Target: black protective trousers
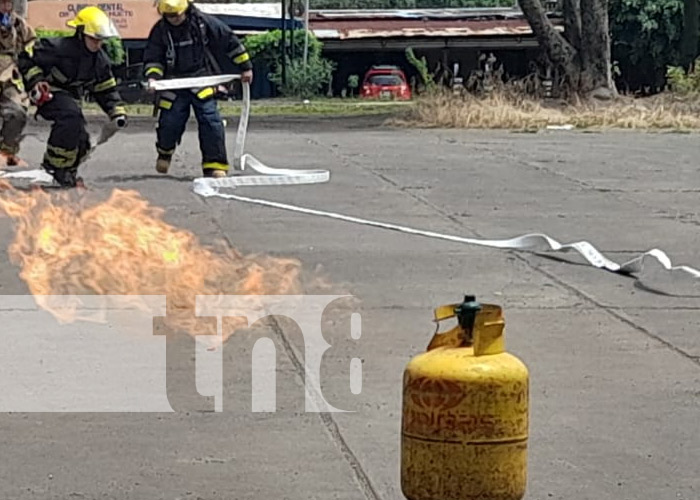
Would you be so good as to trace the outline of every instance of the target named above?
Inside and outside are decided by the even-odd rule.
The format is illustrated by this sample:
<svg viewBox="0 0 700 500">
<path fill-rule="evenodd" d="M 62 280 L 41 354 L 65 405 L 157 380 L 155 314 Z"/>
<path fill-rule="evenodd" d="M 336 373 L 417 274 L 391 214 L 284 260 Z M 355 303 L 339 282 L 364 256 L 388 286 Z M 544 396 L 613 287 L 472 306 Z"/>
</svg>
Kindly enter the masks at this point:
<svg viewBox="0 0 700 500">
<path fill-rule="evenodd" d="M 42 165 L 47 172 L 51 174 L 58 183 L 67 187 L 74 187 L 77 182 L 77 174 L 78 166 L 91 149 L 89 134 L 86 129 L 86 121 L 80 107 L 74 98 L 66 92 L 60 91 L 53 91 L 53 98 L 39 107 L 37 114 L 47 120 L 53 122 L 47 146 Z"/>
</svg>

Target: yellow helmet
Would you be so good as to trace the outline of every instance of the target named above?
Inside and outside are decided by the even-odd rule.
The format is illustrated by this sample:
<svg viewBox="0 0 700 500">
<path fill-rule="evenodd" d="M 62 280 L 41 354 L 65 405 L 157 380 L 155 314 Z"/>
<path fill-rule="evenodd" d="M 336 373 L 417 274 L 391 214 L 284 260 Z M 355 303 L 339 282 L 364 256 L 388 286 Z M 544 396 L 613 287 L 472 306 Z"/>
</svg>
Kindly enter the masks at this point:
<svg viewBox="0 0 700 500">
<path fill-rule="evenodd" d="M 92 37 L 100 39 L 105 39 L 120 36 L 116 27 L 108 15 L 99 8 L 95 6 L 88 6 L 79 11 L 74 19 L 67 21 L 67 25 L 74 28 L 78 28 L 82 27 L 85 34 Z"/>
<path fill-rule="evenodd" d="M 157 7 L 158 11 L 161 15 L 170 14 L 180 15 L 186 11 L 189 5 L 189 0 L 157 0 Z"/>
</svg>

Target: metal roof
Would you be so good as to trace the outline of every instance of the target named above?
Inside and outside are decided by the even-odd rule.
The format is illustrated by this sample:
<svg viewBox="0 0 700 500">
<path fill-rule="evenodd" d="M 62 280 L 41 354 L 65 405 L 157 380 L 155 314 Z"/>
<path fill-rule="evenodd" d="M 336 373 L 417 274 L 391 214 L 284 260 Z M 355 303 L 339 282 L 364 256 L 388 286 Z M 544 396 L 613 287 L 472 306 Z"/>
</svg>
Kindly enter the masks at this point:
<svg viewBox="0 0 700 500">
<path fill-rule="evenodd" d="M 435 19 L 449 19 L 486 18 L 490 17 L 497 18 L 522 17 L 522 11 L 516 7 L 502 7 L 498 8 L 457 8 L 435 9 L 348 9 L 326 10 L 310 10 L 309 15 L 311 19 L 370 19 L 374 18 Z"/>
<path fill-rule="evenodd" d="M 225 23 L 236 30 L 236 34 L 242 34 L 258 33 L 266 30 L 281 29 L 282 24 L 281 19 L 281 4 L 233 4 L 203 3 L 195 2 L 196 7 L 203 12 L 217 17 Z M 287 17 L 286 24 L 288 29 L 294 28 L 299 29 L 303 28 L 303 23 L 298 20 L 293 20 Z"/>
<path fill-rule="evenodd" d="M 198 9 L 205 13 L 215 15 L 230 15 L 248 17 L 253 17 L 279 19 L 281 18 L 281 3 L 252 3 L 248 4 L 230 3 L 223 4 L 219 3 L 193 2 Z"/>
<path fill-rule="evenodd" d="M 364 10 L 360 9 L 348 10 L 313 10 L 309 12 L 310 27 L 318 38 L 324 40 L 343 40 L 427 37 L 437 38 L 492 37 L 532 37 L 533 33 L 521 10 L 517 7 L 498 8 L 411 9 Z"/>
<path fill-rule="evenodd" d="M 367 38 L 412 37 L 460 37 L 495 36 L 532 36 L 532 31 L 527 21 L 523 19 L 483 20 L 455 20 L 451 19 L 437 20 L 419 20 L 415 19 L 401 20 L 383 20 L 375 19 L 359 22 L 350 20 L 338 21 L 331 21 L 315 19 L 309 23 L 316 37 L 320 39 L 338 39 L 343 40 Z"/>
</svg>

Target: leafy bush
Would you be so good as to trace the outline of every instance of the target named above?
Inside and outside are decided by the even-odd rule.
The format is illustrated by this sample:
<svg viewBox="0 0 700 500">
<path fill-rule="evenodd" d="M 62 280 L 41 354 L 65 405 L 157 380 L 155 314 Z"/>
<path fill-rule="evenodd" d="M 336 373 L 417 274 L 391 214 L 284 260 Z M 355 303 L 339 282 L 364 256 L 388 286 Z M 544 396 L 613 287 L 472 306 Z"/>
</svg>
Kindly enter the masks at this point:
<svg viewBox="0 0 700 500">
<path fill-rule="evenodd" d="M 271 31 L 246 37 L 244 43 L 251 57 L 259 60 L 272 67 L 281 62 L 281 30 L 273 30 Z M 302 55 L 305 41 L 305 30 L 295 30 L 287 33 L 287 43 L 293 46 L 293 54 Z M 322 47 L 322 43 L 310 32 L 308 50 L 309 58 L 321 57 Z"/>
<path fill-rule="evenodd" d="M 117 66 L 123 64 L 125 61 L 125 50 L 120 39 L 114 38 L 105 41 L 103 47 L 113 65 Z M 36 30 L 37 38 L 51 38 L 71 36 L 75 33 L 73 30 L 49 30 L 38 28 Z"/>
<path fill-rule="evenodd" d="M 686 72 L 681 66 L 669 66 L 666 76 L 667 76 L 669 86 L 671 90 L 680 94 L 685 94 L 700 93 L 700 58 L 698 58 L 691 69 Z"/>
<path fill-rule="evenodd" d="M 661 90 L 664 86 L 668 66 L 687 65 L 696 57 L 698 46 L 697 26 L 684 17 L 698 15 L 687 7 L 692 4 L 686 0 L 610 0 L 609 8 L 611 31 L 613 42 L 613 59 L 618 61 L 624 82 L 634 88 L 649 86 L 652 91 Z"/>
<path fill-rule="evenodd" d="M 302 60 L 298 59 L 290 61 L 287 66 L 287 85 L 282 82 L 281 65 L 278 65 L 274 73 L 270 75 L 270 80 L 278 86 L 283 95 L 288 96 L 295 96 L 305 98 L 311 97 L 320 93 L 330 82 L 332 78 L 332 74 L 335 69 L 335 63 L 325 59 L 319 58 L 309 58 L 306 69 Z"/>
<path fill-rule="evenodd" d="M 407 59 L 417 70 L 421 77 L 425 90 L 430 91 L 435 89 L 435 84 L 433 76 L 430 72 L 425 56 L 419 59 L 414 53 L 413 49 L 409 47 L 405 51 Z"/>
<path fill-rule="evenodd" d="M 347 86 L 351 91 L 351 95 L 354 95 L 356 90 L 359 86 L 359 75 L 355 74 L 351 75 L 349 75 L 347 82 Z"/>
<path fill-rule="evenodd" d="M 288 33 L 296 57 L 292 60 L 287 59 L 287 85 L 283 84 L 282 77 L 281 30 L 274 30 L 266 33 L 246 37 L 244 43 L 252 58 L 271 68 L 272 72 L 269 76 L 271 82 L 277 85 L 281 93 L 287 96 L 311 97 L 321 92 L 324 85 L 328 85 L 332 78 L 332 74 L 335 69 L 335 64 L 321 56 L 322 50 L 322 43 L 313 34 L 309 32 L 308 49 L 308 64 L 305 70 L 302 59 L 305 40 L 305 30 L 298 30 Z"/>
</svg>

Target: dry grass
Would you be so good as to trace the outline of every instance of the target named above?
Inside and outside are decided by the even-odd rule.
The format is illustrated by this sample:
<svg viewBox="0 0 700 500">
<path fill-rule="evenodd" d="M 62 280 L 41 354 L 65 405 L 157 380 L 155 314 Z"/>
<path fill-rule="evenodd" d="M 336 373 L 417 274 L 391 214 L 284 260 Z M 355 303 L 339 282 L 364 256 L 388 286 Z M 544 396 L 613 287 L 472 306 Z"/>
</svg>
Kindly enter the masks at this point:
<svg viewBox="0 0 700 500">
<path fill-rule="evenodd" d="M 700 98 L 683 98 L 666 95 L 643 99 L 622 98 L 612 101 L 580 102 L 575 104 L 565 103 L 548 104 L 510 92 L 501 91 L 486 97 L 477 97 L 472 95 L 456 96 L 446 93 L 441 93 L 420 98 L 407 114 L 392 121 L 393 125 L 408 126 L 450 128 L 505 129 L 533 130 L 551 126 L 572 125 L 577 128 L 598 129 L 614 128 L 625 129 L 668 129 L 677 130 L 700 129 Z"/>
</svg>

